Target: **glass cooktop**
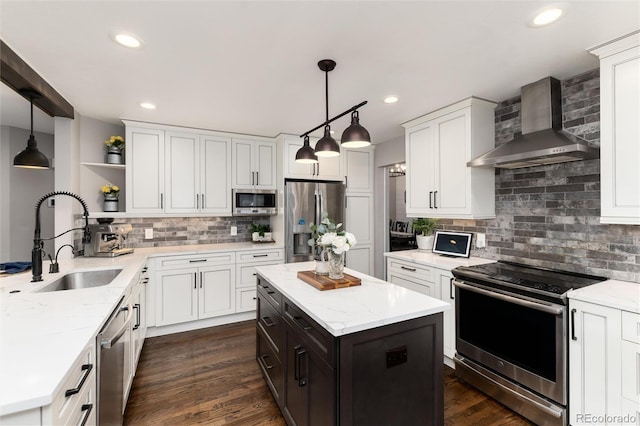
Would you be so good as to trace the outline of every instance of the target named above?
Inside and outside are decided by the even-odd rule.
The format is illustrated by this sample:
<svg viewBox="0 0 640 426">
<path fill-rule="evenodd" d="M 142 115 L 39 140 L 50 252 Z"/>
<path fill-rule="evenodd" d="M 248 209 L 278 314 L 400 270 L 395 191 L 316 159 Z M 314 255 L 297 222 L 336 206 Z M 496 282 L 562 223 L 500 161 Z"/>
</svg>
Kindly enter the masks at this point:
<svg viewBox="0 0 640 426">
<path fill-rule="evenodd" d="M 561 296 L 570 290 L 585 287 L 605 280 L 608 278 L 563 271 L 559 271 L 534 267 L 506 261 L 497 262 L 473 266 L 462 266 L 451 270 L 454 276 L 462 280 L 469 279 L 484 285 L 497 284 L 503 286 L 545 295 Z"/>
</svg>

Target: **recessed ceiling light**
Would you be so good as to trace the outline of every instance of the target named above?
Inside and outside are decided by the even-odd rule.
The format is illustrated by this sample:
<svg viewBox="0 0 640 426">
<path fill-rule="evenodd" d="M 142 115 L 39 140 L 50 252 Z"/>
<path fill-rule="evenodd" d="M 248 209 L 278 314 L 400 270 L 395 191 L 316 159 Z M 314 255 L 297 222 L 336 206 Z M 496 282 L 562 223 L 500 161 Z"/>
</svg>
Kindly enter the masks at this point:
<svg viewBox="0 0 640 426">
<path fill-rule="evenodd" d="M 384 99 L 384 101 L 385 103 L 390 104 L 398 102 L 398 97 L 394 96 L 389 96 Z"/>
<path fill-rule="evenodd" d="M 136 48 L 141 47 L 142 43 L 140 39 L 132 34 L 123 32 L 119 32 L 121 33 L 117 33 L 113 36 L 115 41 L 119 44 L 126 47 L 132 48 Z"/>
<path fill-rule="evenodd" d="M 548 25 L 558 20 L 565 15 L 568 9 L 568 4 L 564 3 L 560 3 L 556 4 L 552 4 L 545 7 L 536 11 L 529 19 L 528 24 L 531 27 L 540 27 Z"/>
<path fill-rule="evenodd" d="M 156 109 L 156 105 L 152 103 L 148 102 L 141 102 L 140 104 L 139 102 L 140 107 L 147 109 L 152 110 Z"/>
</svg>

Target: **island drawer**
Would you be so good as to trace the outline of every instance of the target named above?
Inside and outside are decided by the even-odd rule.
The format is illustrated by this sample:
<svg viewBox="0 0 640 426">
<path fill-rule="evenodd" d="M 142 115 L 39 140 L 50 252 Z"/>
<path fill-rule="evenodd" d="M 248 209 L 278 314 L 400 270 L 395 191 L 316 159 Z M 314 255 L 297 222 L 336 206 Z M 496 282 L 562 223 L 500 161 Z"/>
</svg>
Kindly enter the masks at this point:
<svg viewBox="0 0 640 426">
<path fill-rule="evenodd" d="M 273 347 L 273 351 L 279 356 L 283 344 L 284 324 L 282 317 L 279 312 L 270 302 L 265 299 L 265 295 L 261 293 L 258 293 L 257 314 L 257 326 L 264 334 Z"/>
<path fill-rule="evenodd" d="M 395 259 L 393 258 L 387 258 L 387 274 L 393 272 L 400 273 L 407 276 L 411 276 L 417 278 L 430 282 L 434 282 L 434 275 L 433 268 L 424 265 L 420 265 L 413 262 Z"/>
<path fill-rule="evenodd" d="M 331 367 L 335 367 L 334 348 L 334 337 L 294 304 L 285 297 L 283 300 L 283 316 L 289 325 L 311 343 L 309 346 L 315 352 Z"/>
<path fill-rule="evenodd" d="M 257 283 L 258 293 L 260 295 L 264 295 L 265 299 L 269 301 L 279 313 L 281 309 L 282 297 L 281 293 L 277 290 L 269 283 L 263 278 L 258 275 Z"/>
<path fill-rule="evenodd" d="M 280 358 L 274 353 L 273 348 L 268 341 L 268 337 L 264 334 L 263 330 L 258 327 L 257 335 L 256 358 L 268 385 L 278 405 L 282 404 L 284 397 L 285 378 L 284 371 L 284 365 Z"/>
</svg>

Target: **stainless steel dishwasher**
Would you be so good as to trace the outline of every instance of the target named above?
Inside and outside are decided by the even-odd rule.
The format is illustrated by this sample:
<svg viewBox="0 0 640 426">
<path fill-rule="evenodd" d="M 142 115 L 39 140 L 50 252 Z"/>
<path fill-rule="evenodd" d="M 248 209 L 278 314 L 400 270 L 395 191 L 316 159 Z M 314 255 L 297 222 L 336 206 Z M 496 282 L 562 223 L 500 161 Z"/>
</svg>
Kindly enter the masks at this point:
<svg viewBox="0 0 640 426">
<path fill-rule="evenodd" d="M 104 426 L 111 425 L 123 425 L 123 402 L 124 366 L 126 353 L 125 349 L 124 334 L 131 326 L 131 320 L 134 312 L 131 306 L 123 304 L 124 297 L 123 295 L 102 330 L 97 336 L 97 364 L 98 368 L 97 381 L 97 411 L 98 425 Z"/>
</svg>

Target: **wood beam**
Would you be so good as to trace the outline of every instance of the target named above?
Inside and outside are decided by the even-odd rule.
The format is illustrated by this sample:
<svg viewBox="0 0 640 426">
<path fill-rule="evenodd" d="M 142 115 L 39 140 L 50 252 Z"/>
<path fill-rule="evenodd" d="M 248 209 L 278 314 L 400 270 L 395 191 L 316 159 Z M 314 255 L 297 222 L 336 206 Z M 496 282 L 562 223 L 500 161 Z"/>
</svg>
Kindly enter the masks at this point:
<svg viewBox="0 0 640 426">
<path fill-rule="evenodd" d="M 24 97 L 20 90 L 25 89 L 35 90 L 43 96 L 38 99 L 34 99 L 33 103 L 50 116 L 64 117 L 74 119 L 74 107 L 21 58 L 0 39 L 0 77 L 1 81 Z"/>
</svg>

